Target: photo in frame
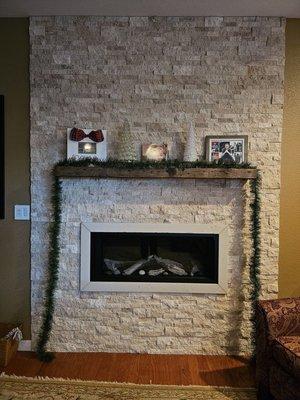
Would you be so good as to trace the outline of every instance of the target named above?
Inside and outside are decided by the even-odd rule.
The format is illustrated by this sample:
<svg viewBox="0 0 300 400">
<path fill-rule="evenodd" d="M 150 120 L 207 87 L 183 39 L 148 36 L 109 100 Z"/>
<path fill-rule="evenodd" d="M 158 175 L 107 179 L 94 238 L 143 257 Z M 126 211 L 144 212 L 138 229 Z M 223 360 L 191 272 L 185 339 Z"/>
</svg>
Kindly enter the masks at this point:
<svg viewBox="0 0 300 400">
<path fill-rule="evenodd" d="M 248 135 L 233 135 L 231 136 L 206 136 L 205 140 L 206 148 L 206 160 L 212 162 L 223 163 L 227 164 L 234 163 L 239 164 L 247 162 L 248 150 Z"/>
<path fill-rule="evenodd" d="M 142 144 L 142 160 L 145 161 L 162 161 L 167 160 L 168 156 L 168 145 L 164 143 L 165 144 Z"/>
</svg>

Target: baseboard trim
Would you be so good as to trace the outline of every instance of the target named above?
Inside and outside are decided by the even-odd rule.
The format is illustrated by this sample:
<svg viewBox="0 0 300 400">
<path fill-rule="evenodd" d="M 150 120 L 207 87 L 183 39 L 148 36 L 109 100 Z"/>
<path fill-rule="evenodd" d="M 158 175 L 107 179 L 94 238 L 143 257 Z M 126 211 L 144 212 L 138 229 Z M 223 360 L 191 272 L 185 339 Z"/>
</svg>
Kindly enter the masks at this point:
<svg viewBox="0 0 300 400">
<path fill-rule="evenodd" d="M 21 340 L 18 347 L 18 351 L 31 351 L 31 340 Z"/>
</svg>

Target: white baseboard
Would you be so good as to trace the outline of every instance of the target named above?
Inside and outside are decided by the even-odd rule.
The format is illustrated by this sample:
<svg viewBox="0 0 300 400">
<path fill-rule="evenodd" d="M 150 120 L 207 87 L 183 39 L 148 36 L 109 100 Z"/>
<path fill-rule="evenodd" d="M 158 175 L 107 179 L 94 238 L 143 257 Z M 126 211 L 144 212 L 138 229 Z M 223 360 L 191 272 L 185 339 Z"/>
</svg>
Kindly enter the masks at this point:
<svg viewBox="0 0 300 400">
<path fill-rule="evenodd" d="M 18 347 L 18 351 L 31 351 L 31 340 L 21 340 Z"/>
</svg>

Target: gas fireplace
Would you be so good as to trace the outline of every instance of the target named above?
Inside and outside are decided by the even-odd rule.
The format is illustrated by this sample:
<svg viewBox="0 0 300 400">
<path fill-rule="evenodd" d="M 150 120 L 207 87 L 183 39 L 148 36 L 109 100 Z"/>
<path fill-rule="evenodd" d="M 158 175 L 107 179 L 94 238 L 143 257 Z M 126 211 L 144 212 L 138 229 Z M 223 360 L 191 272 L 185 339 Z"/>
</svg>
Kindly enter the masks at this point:
<svg viewBox="0 0 300 400">
<path fill-rule="evenodd" d="M 99 223 L 86 223 L 81 226 L 81 291 L 98 291 L 176 292 L 203 293 L 225 293 L 227 284 L 227 244 L 226 228 L 217 225 L 181 224 L 169 224 Z"/>
</svg>

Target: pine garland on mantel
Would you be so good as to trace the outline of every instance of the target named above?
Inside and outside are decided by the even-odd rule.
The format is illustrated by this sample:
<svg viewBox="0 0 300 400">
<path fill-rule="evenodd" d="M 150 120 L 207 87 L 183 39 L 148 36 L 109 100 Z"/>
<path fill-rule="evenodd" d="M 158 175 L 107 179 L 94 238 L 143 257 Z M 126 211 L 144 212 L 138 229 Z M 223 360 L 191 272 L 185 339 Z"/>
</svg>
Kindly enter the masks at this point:
<svg viewBox="0 0 300 400">
<path fill-rule="evenodd" d="M 79 166 L 77 167 L 100 166 L 121 169 L 150 169 L 152 168 L 168 170 L 174 168 L 183 170 L 189 168 L 236 168 L 257 169 L 249 163 L 237 164 L 220 164 L 204 161 L 187 162 L 176 160 L 172 160 L 160 162 L 125 161 L 115 160 L 101 161 L 91 158 L 87 158 L 82 160 L 68 159 L 58 162 L 54 167 L 52 172 L 53 176 L 53 181 L 51 202 L 52 206 L 52 217 L 49 229 L 49 236 L 48 277 L 41 328 L 39 333 L 36 353 L 39 360 L 49 362 L 53 360 L 54 354 L 47 351 L 47 344 L 49 340 L 52 328 L 55 305 L 55 293 L 57 285 L 59 268 L 59 257 L 60 251 L 59 240 L 61 228 L 61 179 L 54 174 L 56 166 Z M 252 308 L 252 322 L 253 326 L 251 338 L 255 354 L 255 334 L 256 330 L 255 313 L 257 303 L 260 291 L 260 255 L 261 251 L 260 246 L 260 191 L 261 181 L 259 173 L 256 179 L 251 179 L 250 188 L 252 198 L 251 205 L 251 225 L 250 229 L 253 248 L 249 264 L 249 273 L 251 284 L 250 297 Z"/>
<path fill-rule="evenodd" d="M 163 169 L 167 170 L 171 168 L 176 168 L 182 170 L 190 168 L 225 168 L 232 169 L 230 168 L 243 169 L 255 169 L 257 168 L 249 163 L 243 163 L 239 164 L 235 163 L 225 163 L 209 162 L 204 160 L 194 161 L 168 160 L 158 162 L 156 161 L 136 161 L 118 160 L 110 159 L 106 161 L 101 161 L 95 158 L 86 158 L 80 159 L 70 158 L 65 160 L 64 160 L 57 163 L 54 168 L 54 170 L 56 166 L 84 167 L 95 166 L 119 169 L 127 169 L 131 170 L 140 169 Z"/>
</svg>

